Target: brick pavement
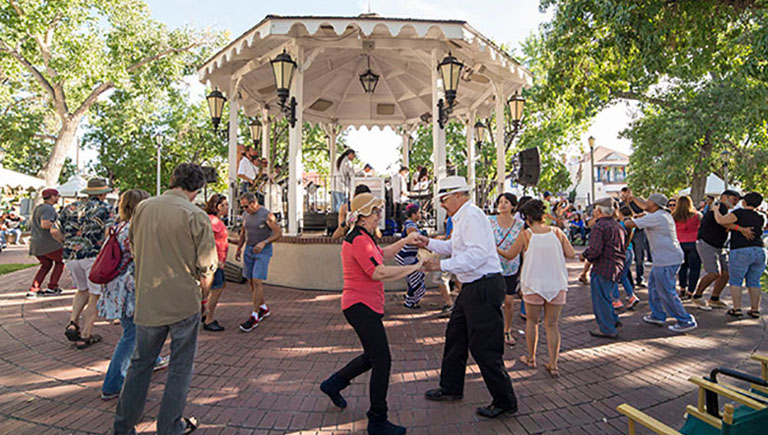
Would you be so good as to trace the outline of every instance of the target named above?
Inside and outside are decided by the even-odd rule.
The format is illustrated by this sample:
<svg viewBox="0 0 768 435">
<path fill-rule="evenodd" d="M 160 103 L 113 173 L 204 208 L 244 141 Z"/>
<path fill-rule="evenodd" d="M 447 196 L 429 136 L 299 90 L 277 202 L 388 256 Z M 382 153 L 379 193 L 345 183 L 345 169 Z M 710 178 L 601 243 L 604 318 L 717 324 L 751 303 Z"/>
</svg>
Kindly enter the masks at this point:
<svg viewBox="0 0 768 435">
<path fill-rule="evenodd" d="M 473 409 L 490 401 L 476 365 L 470 358 L 464 400 L 456 403 L 430 403 L 423 398 L 424 391 L 437 385 L 446 319 L 435 317 L 440 298 L 431 293 L 425 298 L 425 311 L 415 312 L 400 307 L 400 293 L 388 293 L 386 323 L 393 359 L 389 401 L 392 419 L 417 434 L 438 433 L 626 433 L 626 421 L 614 410 L 617 405 L 626 401 L 675 427 L 680 426 L 685 403 L 695 403 L 695 388 L 685 380 L 692 374 L 704 374 L 719 364 L 755 372 L 758 368 L 746 360 L 757 349 L 767 350 L 765 320 L 727 320 L 722 309 L 711 312 L 694 311 L 702 327 L 682 336 L 641 322 L 641 316 L 648 311 L 645 301 L 634 311 L 622 313 L 621 341 L 604 341 L 587 335 L 594 326 L 588 289 L 573 280 L 581 265 L 570 262 L 571 284 L 561 326 L 562 335 L 561 378 L 551 379 L 543 368 L 529 369 L 514 361 L 525 352 L 522 343 L 506 350 L 505 359 L 521 405 L 518 416 L 489 421 L 475 416 Z M 246 286 L 229 283 L 216 314 L 227 330 L 219 335 L 201 331 L 196 365 L 186 412 L 202 421 L 201 434 L 300 433 L 344 433 L 365 431 L 367 402 L 367 374 L 354 382 L 344 393 L 350 406 L 339 412 L 318 389 L 319 382 L 359 352 L 359 343 L 340 313 L 338 294 L 266 286 L 266 297 L 274 314 L 249 335 L 236 328 L 249 312 Z M 116 402 L 101 402 L 98 391 L 121 328 L 100 320 L 96 330 L 105 341 L 80 352 L 64 339 L 63 329 L 69 318 L 72 290 L 57 298 L 26 300 L 23 294 L 35 268 L 2 276 L 0 283 L 0 433 L 106 433 L 111 425 Z M 152 432 L 166 373 L 155 373 L 141 432 Z M 546 361 L 546 341 L 543 330 L 539 350 L 540 365 Z M 518 317 L 513 325 L 517 331 L 525 327 Z M 62 281 L 66 289 L 71 283 L 68 278 Z M 640 291 L 641 299 L 647 300 L 646 291 Z"/>
</svg>

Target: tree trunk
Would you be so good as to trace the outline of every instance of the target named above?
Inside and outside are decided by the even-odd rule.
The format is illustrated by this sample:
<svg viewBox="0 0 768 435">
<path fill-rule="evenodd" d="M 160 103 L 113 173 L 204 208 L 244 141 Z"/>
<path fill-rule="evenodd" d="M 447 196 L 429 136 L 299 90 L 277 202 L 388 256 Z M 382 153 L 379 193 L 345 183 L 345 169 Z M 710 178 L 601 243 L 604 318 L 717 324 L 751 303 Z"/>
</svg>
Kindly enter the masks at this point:
<svg viewBox="0 0 768 435">
<path fill-rule="evenodd" d="M 50 157 L 38 174 L 44 180 L 47 187 L 57 186 L 59 177 L 68 153 L 72 146 L 76 141 L 76 132 L 81 118 L 72 117 L 68 117 L 61 119 L 62 125 L 57 135 L 53 150 Z"/>
<path fill-rule="evenodd" d="M 691 198 L 693 202 L 694 207 L 698 208 L 698 204 L 703 200 L 705 195 L 708 192 L 705 192 L 707 179 L 709 174 L 701 172 L 703 173 L 694 173 L 692 180 L 691 194 Z"/>
</svg>

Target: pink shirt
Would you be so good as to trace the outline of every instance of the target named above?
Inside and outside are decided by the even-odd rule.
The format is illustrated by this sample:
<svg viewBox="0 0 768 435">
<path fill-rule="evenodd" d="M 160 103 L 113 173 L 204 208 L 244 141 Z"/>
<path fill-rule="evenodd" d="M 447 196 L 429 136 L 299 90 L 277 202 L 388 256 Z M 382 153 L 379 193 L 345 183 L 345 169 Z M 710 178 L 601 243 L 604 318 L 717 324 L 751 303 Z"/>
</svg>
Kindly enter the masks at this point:
<svg viewBox="0 0 768 435">
<path fill-rule="evenodd" d="M 698 215 L 694 215 L 685 222 L 681 222 L 675 221 L 677 236 L 679 243 L 685 243 L 696 242 L 699 228 L 700 224 L 700 219 Z"/>
<path fill-rule="evenodd" d="M 222 221 L 216 216 L 212 215 L 208 215 L 211 221 L 213 231 L 217 254 L 219 262 L 225 262 L 227 257 L 228 245 L 228 230 Z"/>
<path fill-rule="evenodd" d="M 344 282 L 341 301 L 343 311 L 358 303 L 362 303 L 379 314 L 384 314 L 384 305 L 385 299 L 383 282 L 371 278 L 377 265 L 383 264 L 383 258 L 382 251 L 377 245 L 369 233 L 357 225 L 346 237 L 343 243 L 341 252 Z"/>
</svg>

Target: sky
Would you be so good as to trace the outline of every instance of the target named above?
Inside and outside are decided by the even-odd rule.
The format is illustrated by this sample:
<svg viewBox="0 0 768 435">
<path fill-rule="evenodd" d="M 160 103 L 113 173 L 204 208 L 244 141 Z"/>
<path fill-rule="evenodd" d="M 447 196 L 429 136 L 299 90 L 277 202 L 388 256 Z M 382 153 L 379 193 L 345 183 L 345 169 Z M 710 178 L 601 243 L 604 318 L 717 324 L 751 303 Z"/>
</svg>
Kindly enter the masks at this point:
<svg viewBox="0 0 768 435">
<path fill-rule="evenodd" d="M 353 16 L 370 11 L 386 17 L 411 18 L 462 19 L 482 34 L 498 43 L 503 43 L 515 48 L 529 35 L 536 32 L 539 25 L 551 19 L 551 12 L 540 13 L 537 0 L 461 0 L 339 0 L 311 1 L 301 0 L 273 3 L 266 1 L 227 0 L 223 1 L 179 0 L 145 0 L 149 7 L 153 18 L 173 28 L 189 25 L 198 28 L 210 28 L 214 30 L 229 30 L 233 39 L 252 27 L 267 15 L 316 15 Z M 365 129 L 349 131 L 347 143 L 355 149 L 360 160 L 371 163 L 377 172 L 384 172 L 387 167 L 394 167 L 399 159 L 397 148 L 401 142 L 401 138 L 389 129 L 382 131 L 376 128 L 371 131 Z M 607 146 L 626 153 L 631 149 L 628 141 L 617 137 L 618 133 L 626 127 L 630 119 L 627 104 L 619 104 L 600 113 L 582 139 L 585 149 L 587 139 L 590 135 L 596 137 L 596 145 Z M 198 98 L 202 98 L 203 90 L 201 85 L 194 83 L 190 91 Z"/>
</svg>

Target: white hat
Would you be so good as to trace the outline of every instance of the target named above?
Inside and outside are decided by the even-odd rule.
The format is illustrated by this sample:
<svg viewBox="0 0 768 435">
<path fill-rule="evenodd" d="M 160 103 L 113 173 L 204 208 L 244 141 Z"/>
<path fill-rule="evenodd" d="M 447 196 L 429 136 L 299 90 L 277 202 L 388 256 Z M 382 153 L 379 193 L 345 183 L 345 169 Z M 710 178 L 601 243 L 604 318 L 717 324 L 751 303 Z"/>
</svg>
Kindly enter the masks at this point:
<svg viewBox="0 0 768 435">
<path fill-rule="evenodd" d="M 437 191 L 434 197 L 437 199 L 450 194 L 458 192 L 467 192 L 471 190 L 470 186 L 467 183 L 465 178 L 461 176 L 449 176 L 438 180 L 437 187 Z"/>
</svg>

